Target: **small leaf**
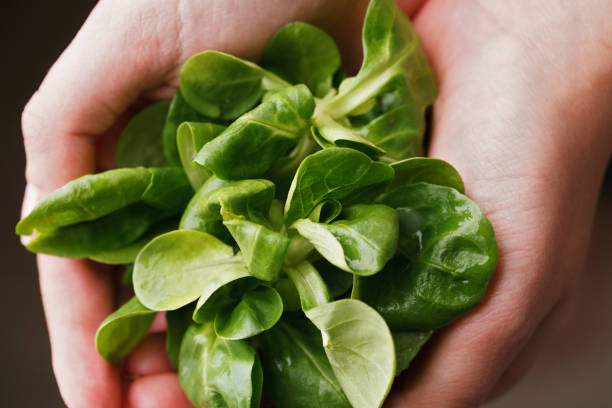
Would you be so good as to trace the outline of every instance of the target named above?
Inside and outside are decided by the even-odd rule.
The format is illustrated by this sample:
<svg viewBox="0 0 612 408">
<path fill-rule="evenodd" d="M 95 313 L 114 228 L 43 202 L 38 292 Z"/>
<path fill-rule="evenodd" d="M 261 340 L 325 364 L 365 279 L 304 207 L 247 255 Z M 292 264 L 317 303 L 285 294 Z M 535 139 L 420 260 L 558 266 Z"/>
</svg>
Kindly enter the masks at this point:
<svg viewBox="0 0 612 408">
<path fill-rule="evenodd" d="M 182 67 L 179 78 L 179 87 L 186 101 L 200 113 L 211 118 L 234 119 L 253 107 L 262 96 L 266 90 L 280 90 L 290 85 L 275 75 L 250 62 L 216 51 L 206 51 L 189 58 Z"/>
<path fill-rule="evenodd" d="M 373 309 L 361 301 L 350 299 L 342 299 L 310 309 L 305 312 L 308 317 L 322 333 L 324 349 L 334 372 L 348 399 L 354 408 L 365 408 L 380 407 L 389 391 L 394 378 L 395 370 L 395 353 L 392 335 L 383 318 Z"/>
<path fill-rule="evenodd" d="M 415 157 L 393 163 L 391 165 L 395 171 L 395 177 L 392 183 L 388 186 L 387 190 L 390 191 L 403 186 L 422 182 L 432 184 L 454 188 L 458 191 L 463 194 L 465 190 L 461 176 L 455 168 L 447 162 L 439 159 L 422 157 Z"/>
<path fill-rule="evenodd" d="M 154 319 L 156 312 L 146 308 L 139 301 L 136 297 L 133 297 L 116 311 L 107 317 L 101 324 L 96 333 L 96 337 L 95 342 L 98 353 L 107 361 L 114 364 L 127 355 L 141 340 L 146 334 Z"/>
<path fill-rule="evenodd" d="M 235 217 L 223 222 L 241 250 L 244 259 L 251 274 L 259 279 L 267 281 L 271 281 L 275 279 L 280 271 L 289 245 L 289 239 L 285 236 L 261 225 L 244 219 L 244 217 Z"/>
<path fill-rule="evenodd" d="M 233 248 L 220 241 L 211 235 L 197 231 L 185 230 L 178 230 L 160 236 L 152 240 L 139 254 L 135 263 L 133 279 L 135 292 L 137 296 L 144 305 L 154 310 L 175 310 L 192 302 L 200 297 L 206 288 L 226 274 L 248 276 L 248 272 L 241 257 L 234 254 Z"/>
<path fill-rule="evenodd" d="M 325 283 L 315 268 L 308 261 L 304 261 L 292 268 L 285 268 L 285 271 L 297 289 L 300 299 L 302 310 L 306 311 L 310 309 L 329 302 L 332 300 L 327 287 Z"/>
<path fill-rule="evenodd" d="M 204 169 L 191 165 L 196 154 L 204 145 L 217 136 L 226 128 L 226 127 L 212 123 L 194 122 L 184 122 L 178 127 L 177 134 L 177 145 L 181 163 L 193 188 L 196 190 L 212 175 Z"/>
<path fill-rule="evenodd" d="M 293 180 L 285 206 L 285 224 L 289 225 L 301 218 L 307 218 L 316 206 L 328 200 L 336 200 L 341 201 L 362 189 L 392 180 L 394 174 L 392 168 L 384 163 L 372 161 L 367 155 L 352 149 L 344 148 L 331 148 L 320 151 L 309 156 L 302 162 Z"/>
<path fill-rule="evenodd" d="M 181 123 L 188 121 L 195 122 L 209 121 L 206 117 L 198 112 L 187 103 L 179 89 L 177 89 L 169 108 L 162 134 L 164 150 L 165 155 L 168 161 L 172 166 L 181 167 L 181 161 L 177 145 L 177 130 Z"/>
<path fill-rule="evenodd" d="M 134 116 L 123 131 L 117 145 L 116 158 L 116 165 L 118 168 L 125 167 L 134 167 L 143 166 L 147 167 L 162 166 L 167 166 L 168 162 L 164 154 L 162 133 L 170 103 L 169 101 L 163 101 L 152 104 Z"/>
<path fill-rule="evenodd" d="M 293 84 L 305 84 L 315 96 L 322 97 L 326 95 L 332 87 L 332 79 L 334 74 L 341 66 L 340 54 L 333 39 L 320 29 L 309 24 L 298 22 L 294 22 L 282 27 L 272 38 L 265 49 L 262 59 L 263 66 Z"/>
<path fill-rule="evenodd" d="M 251 344 L 245 340 L 224 340 L 216 336 L 211 322 L 201 326 L 193 325 L 187 329 L 180 350 L 178 375 L 181 386 L 188 398 L 195 407 L 209 407 L 256 408 L 260 405 L 263 377 L 261 363 L 255 350 Z"/>
<path fill-rule="evenodd" d="M 316 223 L 304 218 L 292 224 L 292 228 L 296 228 L 300 235 L 308 239 L 315 247 L 320 254 L 331 263 L 344 271 L 366 276 L 379 272 L 396 251 L 398 236 L 398 223 L 397 212 L 388 206 L 359 204 L 345 208 L 341 219 L 330 224 Z"/>
<path fill-rule="evenodd" d="M 283 311 L 283 305 L 282 300 L 278 292 L 269 286 L 262 285 L 246 292 L 236 305 L 229 305 L 221 309 L 217 314 L 214 320 L 215 332 L 219 337 L 230 340 L 237 340 L 249 338 L 261 333 L 273 327 L 280 318 Z"/>
<path fill-rule="evenodd" d="M 243 115 L 230 125 L 226 130 L 213 140 L 205 145 L 197 154 L 194 163 L 203 167 L 214 173 L 219 178 L 230 180 L 236 180 L 256 177 L 262 175 L 274 165 L 278 159 L 288 153 L 308 131 L 310 124 L 310 118 L 314 110 L 314 100 L 309 90 L 303 85 L 296 85 L 274 94 L 251 111 Z"/>
</svg>

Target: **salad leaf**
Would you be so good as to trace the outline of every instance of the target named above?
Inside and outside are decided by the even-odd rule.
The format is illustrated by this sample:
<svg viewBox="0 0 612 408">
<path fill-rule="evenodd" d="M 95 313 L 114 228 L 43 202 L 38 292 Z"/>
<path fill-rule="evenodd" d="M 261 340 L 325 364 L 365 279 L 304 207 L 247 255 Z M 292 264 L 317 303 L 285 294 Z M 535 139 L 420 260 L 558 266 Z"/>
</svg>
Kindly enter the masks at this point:
<svg viewBox="0 0 612 408">
<path fill-rule="evenodd" d="M 226 128 L 218 124 L 203 122 L 184 122 L 178 127 L 177 134 L 177 140 L 176 142 L 182 166 L 193 188 L 196 190 L 212 175 L 204 169 L 191 165 L 196 154 L 204 145 L 217 136 Z"/>
<path fill-rule="evenodd" d="M 190 304 L 176 310 L 167 311 L 165 315 L 167 324 L 166 337 L 166 351 L 172 367 L 175 371 L 178 369 L 180 349 L 181 343 L 184 337 L 185 333 L 189 326 L 193 324 L 192 316 L 194 308 L 194 304 Z"/>
<path fill-rule="evenodd" d="M 309 262 L 305 261 L 291 268 L 286 268 L 285 271 L 295 286 L 299 294 L 302 310 L 306 311 L 329 302 L 332 300 L 327 287 L 325 283 L 317 271 Z"/>
<path fill-rule="evenodd" d="M 309 240 L 323 257 L 337 267 L 347 272 L 365 276 L 374 274 L 380 271 L 395 252 L 398 238 L 398 218 L 397 213 L 394 209 L 387 206 L 376 204 L 370 205 L 360 204 L 345 208 L 341 219 L 328 224 L 312 222 L 308 219 L 301 219 L 291 224 L 301 235 Z"/>
<path fill-rule="evenodd" d="M 201 325 L 191 325 L 186 331 L 180 351 L 178 377 L 181 385 L 191 403 L 198 407 L 215 407 L 257 408 L 260 402 L 263 377 L 261 363 L 253 346 L 244 340 L 227 340 L 216 337 L 212 323 Z"/>
<path fill-rule="evenodd" d="M 343 299 L 315 307 L 306 311 L 306 315 L 322 333 L 324 349 L 333 370 L 343 390 L 353 407 L 360 408 L 380 407 L 389 391 L 394 378 L 396 361 L 393 339 L 390 331 L 382 317 L 373 309 L 361 301 L 350 299 Z"/>
<path fill-rule="evenodd" d="M 321 343 L 321 333 L 307 320 L 301 319 L 294 321 L 281 321 L 274 328 L 264 333 L 263 367 L 267 395 L 275 406 L 287 406 L 295 408 L 327 407 L 332 408 L 350 408 L 351 406 L 335 376 Z"/>
<path fill-rule="evenodd" d="M 97 351 L 104 359 L 110 363 L 117 363 L 120 359 L 124 357 L 137 345 L 146 334 L 154 319 L 156 312 L 146 308 L 139 301 L 136 297 L 132 298 L 103 321 L 97 331 L 95 341 Z"/>
<path fill-rule="evenodd" d="M 293 84 L 305 84 L 316 97 L 323 97 L 332 89 L 332 78 L 341 65 L 340 53 L 333 39 L 323 31 L 309 24 L 301 22 L 295 22 L 286 25 L 276 32 L 266 47 L 262 59 L 262 65 L 282 78 Z"/>
<path fill-rule="evenodd" d="M 394 332 L 393 337 L 396 353 L 396 376 L 408 368 L 413 359 L 414 359 L 423 346 L 429 339 L 433 333 L 433 331 L 420 332 L 416 331 L 414 332 Z"/>
<path fill-rule="evenodd" d="M 140 112 L 131 120 L 123 131 L 117 145 L 116 158 L 116 167 L 134 167 L 143 166 L 148 167 L 163 166 L 167 166 L 168 162 L 164 154 L 162 133 L 170 103 L 169 101 L 162 101 L 153 104 L 147 107 Z"/>
<path fill-rule="evenodd" d="M 179 78 L 179 87 L 186 101 L 201 114 L 211 118 L 235 119 L 253 107 L 266 91 L 279 91 L 290 85 L 273 74 L 250 62 L 245 61 L 230 55 L 215 51 L 206 51 L 189 58 L 182 67 Z"/>
<path fill-rule="evenodd" d="M 212 172 L 219 178 L 233 180 L 256 177 L 264 173 L 272 167 L 278 159 L 288 153 L 290 149 L 298 144 L 299 139 L 303 137 L 309 129 L 310 124 L 309 120 L 314 110 L 314 100 L 309 90 L 303 85 L 296 85 L 274 94 L 251 111 L 241 116 L 216 138 L 204 145 L 195 158 L 194 163 L 203 167 Z"/>
<path fill-rule="evenodd" d="M 310 155 L 301 163 L 291 185 L 285 207 L 285 223 L 289 226 L 299 219 L 305 218 L 320 204 L 330 200 L 340 201 L 367 187 L 392 180 L 394 175 L 393 169 L 384 163 L 372 161 L 368 156 L 360 152 L 346 148 L 329 148 Z"/>
</svg>

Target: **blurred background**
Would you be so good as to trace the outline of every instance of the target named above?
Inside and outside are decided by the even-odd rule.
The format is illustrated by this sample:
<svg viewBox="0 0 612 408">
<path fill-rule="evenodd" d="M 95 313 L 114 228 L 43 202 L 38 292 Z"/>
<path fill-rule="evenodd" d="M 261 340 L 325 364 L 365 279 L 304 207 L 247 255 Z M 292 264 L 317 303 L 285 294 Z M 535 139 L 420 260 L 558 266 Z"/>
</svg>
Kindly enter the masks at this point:
<svg viewBox="0 0 612 408">
<path fill-rule="evenodd" d="M 37 0 L 24 1 L 2 0 L 0 7 L 3 18 L 0 27 L 1 58 L 0 73 L 3 80 L 3 96 L 0 100 L 0 125 L 3 133 L 1 171 L 5 178 L 3 193 L 0 201 L 2 230 L 0 237 L 4 273 L 0 274 L 0 286 L 3 290 L 0 300 L 0 308 L 4 317 L 0 339 L 0 407 L 63 407 L 51 369 L 50 352 L 37 282 L 37 275 L 34 257 L 22 248 L 13 232 L 15 224 L 19 217 L 21 197 L 24 186 L 24 170 L 25 160 L 20 133 L 20 113 L 29 97 L 36 89 L 50 66 L 68 44 L 96 2 L 92 0 L 64 0 L 60 2 Z M 572 408 L 577 407 L 612 407 L 612 236 L 612 175 L 609 171 L 600 205 L 587 272 L 594 275 L 593 282 L 597 282 L 598 288 L 589 288 L 588 310 L 582 309 L 576 311 L 578 319 L 572 321 L 570 330 L 563 330 L 563 322 L 557 322 L 563 337 L 556 348 L 544 350 L 529 375 L 521 385 L 504 397 L 485 406 L 489 408 L 536 407 Z"/>
</svg>

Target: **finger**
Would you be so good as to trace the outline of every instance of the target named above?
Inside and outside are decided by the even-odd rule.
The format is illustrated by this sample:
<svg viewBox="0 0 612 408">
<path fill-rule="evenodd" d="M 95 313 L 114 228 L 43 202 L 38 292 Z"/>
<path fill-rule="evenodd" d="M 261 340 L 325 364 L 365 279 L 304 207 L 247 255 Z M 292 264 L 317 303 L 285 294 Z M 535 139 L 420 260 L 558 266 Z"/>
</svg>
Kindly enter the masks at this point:
<svg viewBox="0 0 612 408">
<path fill-rule="evenodd" d="M 165 333 L 154 333 L 146 336 L 143 340 L 125 359 L 123 363 L 123 367 L 128 377 L 133 378 L 158 374 L 172 372 L 172 368 L 166 352 L 165 343 Z"/>
<path fill-rule="evenodd" d="M 69 407 L 86 407 L 95 406 L 116 407 L 121 405 L 121 389 L 118 371 L 98 356 L 94 343 L 95 334 L 99 324 L 113 307 L 110 294 L 112 289 L 111 275 L 105 270 L 96 270 L 91 262 L 70 260 L 40 255 L 38 261 L 43 303 L 51 341 L 52 361 L 62 396 Z"/>
<path fill-rule="evenodd" d="M 192 407 L 181 388 L 176 374 L 172 373 L 165 373 L 156 375 L 143 377 L 136 380 L 129 386 L 127 394 L 127 406 L 130 408 L 188 408 Z"/>
</svg>

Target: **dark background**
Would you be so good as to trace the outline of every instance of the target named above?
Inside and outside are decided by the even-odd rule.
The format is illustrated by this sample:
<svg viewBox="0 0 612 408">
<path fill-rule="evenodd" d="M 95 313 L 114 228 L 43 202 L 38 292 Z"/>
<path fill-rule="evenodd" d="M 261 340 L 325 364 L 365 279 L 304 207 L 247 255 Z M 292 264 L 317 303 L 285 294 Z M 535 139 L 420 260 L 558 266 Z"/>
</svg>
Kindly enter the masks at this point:
<svg viewBox="0 0 612 408">
<path fill-rule="evenodd" d="M 20 115 L 24 105 L 38 86 L 48 69 L 71 40 L 96 2 L 92 0 L 30 1 L 2 0 L 0 32 L 1 53 L 0 75 L 3 93 L 0 99 L 0 128 L 2 132 L 2 155 L 0 171 L 4 176 L 3 196 L 0 201 L 2 230 L 0 237 L 2 260 L 0 307 L 3 313 L 0 341 L 0 356 L 2 367 L 0 374 L 0 407 L 63 407 L 51 369 L 50 354 L 46 328 L 39 294 L 34 256 L 23 249 L 13 232 L 15 224 L 19 218 L 21 197 L 25 183 L 24 172 L 25 161 L 20 128 Z M 609 171 L 606 191 L 612 191 L 612 178 Z"/>
<path fill-rule="evenodd" d="M 2 133 L 0 172 L 4 178 L 0 202 L 0 221 L 2 226 L 0 240 L 2 255 L 0 279 L 0 309 L 2 313 L 0 344 L 0 407 L 63 407 L 51 369 L 49 346 L 38 286 L 35 257 L 22 248 L 13 231 L 20 214 L 21 198 L 25 183 L 24 173 L 25 161 L 20 128 L 20 114 L 26 102 L 39 85 L 48 69 L 68 44 L 96 2 L 92 0 L 31 1 L 2 0 L 0 4 L 0 48 L 1 52 L 0 75 L 0 129 Z"/>
</svg>

